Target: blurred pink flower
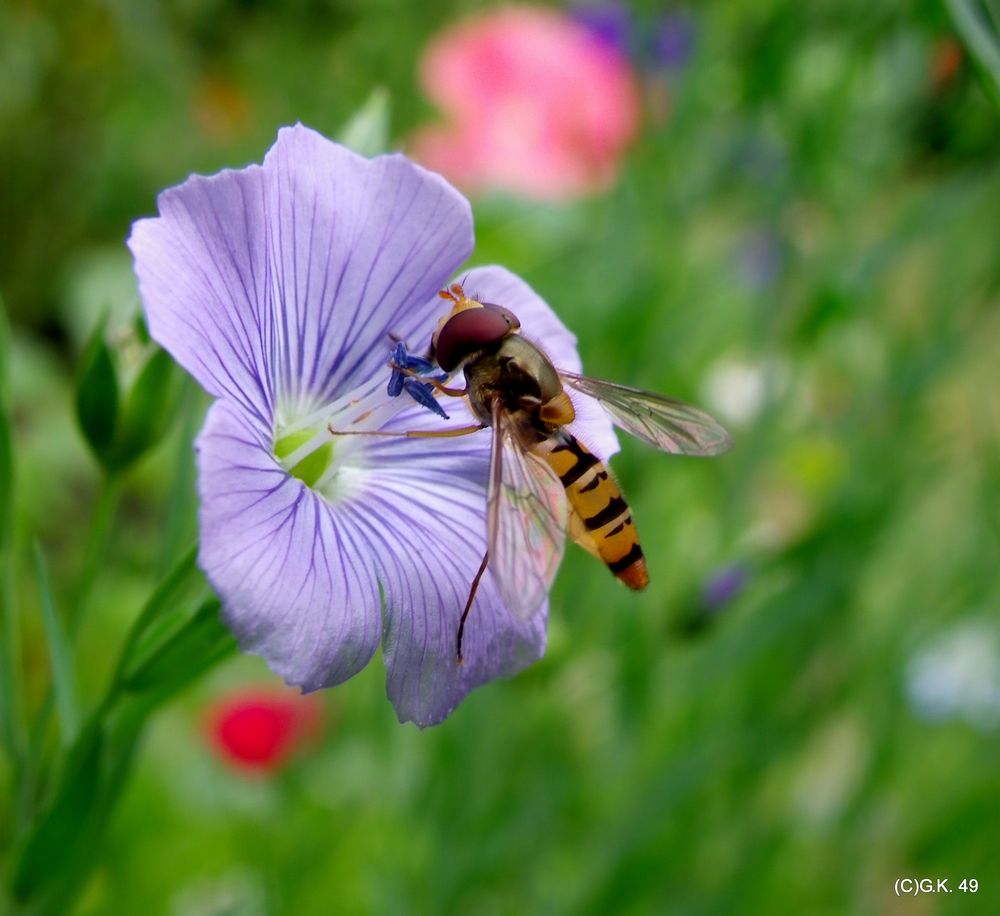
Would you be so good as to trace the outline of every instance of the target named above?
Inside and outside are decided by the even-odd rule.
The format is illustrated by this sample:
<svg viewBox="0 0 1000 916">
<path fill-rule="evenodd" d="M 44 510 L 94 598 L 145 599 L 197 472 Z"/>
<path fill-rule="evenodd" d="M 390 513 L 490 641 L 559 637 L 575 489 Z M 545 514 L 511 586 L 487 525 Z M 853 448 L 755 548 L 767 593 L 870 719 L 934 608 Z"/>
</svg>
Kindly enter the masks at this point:
<svg viewBox="0 0 1000 916">
<path fill-rule="evenodd" d="M 422 129 L 412 138 L 413 153 L 420 161 L 471 192 L 498 188 L 535 199 L 566 199 L 606 189 L 614 182 L 624 150 L 637 133 L 640 105 L 636 81 L 625 57 L 566 14 L 550 9 L 514 6 L 482 13 L 457 24 L 438 35 L 425 50 L 419 75 L 426 93 L 446 115 L 446 124 Z"/>
<path fill-rule="evenodd" d="M 323 711 L 321 702 L 315 696 L 303 696 L 293 690 L 266 688 L 244 688 L 220 698 L 207 716 L 206 731 L 210 746 L 221 759 L 235 769 L 261 775 L 277 771 L 298 747 L 317 735 L 322 725 Z"/>
</svg>

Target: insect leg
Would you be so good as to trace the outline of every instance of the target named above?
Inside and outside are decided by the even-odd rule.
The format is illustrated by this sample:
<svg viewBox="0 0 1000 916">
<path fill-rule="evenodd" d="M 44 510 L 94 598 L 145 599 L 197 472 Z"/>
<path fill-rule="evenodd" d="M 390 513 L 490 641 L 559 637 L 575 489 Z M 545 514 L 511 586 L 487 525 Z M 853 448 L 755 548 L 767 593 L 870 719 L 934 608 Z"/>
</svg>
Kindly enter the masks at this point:
<svg viewBox="0 0 1000 916">
<path fill-rule="evenodd" d="M 469 613 L 481 579 L 487 567 L 489 558 L 489 550 L 487 549 L 480 566 L 471 584 L 469 596 L 461 616 L 456 639 L 456 663 L 461 664 L 463 660 L 462 651 L 462 644 L 464 629 L 467 617 Z"/>
<path fill-rule="evenodd" d="M 467 389 L 461 389 L 448 387 L 433 379 L 422 379 L 423 381 L 427 381 L 434 389 L 447 396 L 454 397 L 463 397 L 467 395 Z"/>
<path fill-rule="evenodd" d="M 481 564 L 472 582 L 468 599 L 462 613 L 456 639 L 456 662 L 462 664 L 462 641 L 465 624 L 482 577 L 488 565 L 491 548 L 497 543 L 499 514 L 497 510 L 497 503 L 501 490 L 503 449 L 502 445 L 504 433 L 501 426 L 502 408 L 499 400 L 495 400 L 491 406 L 493 425 L 493 439 L 491 447 L 489 486 L 487 498 L 487 545 Z"/>
<path fill-rule="evenodd" d="M 328 430 L 331 435 L 343 436 L 352 435 L 384 436 L 418 438 L 447 438 L 458 437 L 471 434 L 486 428 L 486 424 L 478 424 L 445 430 L 376 431 L 370 430 L 337 430 L 328 425 Z"/>
</svg>

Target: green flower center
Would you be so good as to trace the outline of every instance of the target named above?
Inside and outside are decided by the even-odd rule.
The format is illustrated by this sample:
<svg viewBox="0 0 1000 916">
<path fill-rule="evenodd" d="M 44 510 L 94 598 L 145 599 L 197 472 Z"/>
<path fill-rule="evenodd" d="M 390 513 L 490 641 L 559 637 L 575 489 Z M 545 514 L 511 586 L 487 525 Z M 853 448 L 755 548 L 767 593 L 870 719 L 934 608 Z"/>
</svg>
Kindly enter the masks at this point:
<svg viewBox="0 0 1000 916">
<path fill-rule="evenodd" d="M 290 433 L 277 439 L 274 445 L 274 455 L 288 472 L 311 488 L 319 481 L 334 461 L 334 449 L 332 441 L 324 442 L 292 466 L 285 460 L 291 457 L 298 450 L 317 436 L 318 430 L 307 428 Z"/>
</svg>

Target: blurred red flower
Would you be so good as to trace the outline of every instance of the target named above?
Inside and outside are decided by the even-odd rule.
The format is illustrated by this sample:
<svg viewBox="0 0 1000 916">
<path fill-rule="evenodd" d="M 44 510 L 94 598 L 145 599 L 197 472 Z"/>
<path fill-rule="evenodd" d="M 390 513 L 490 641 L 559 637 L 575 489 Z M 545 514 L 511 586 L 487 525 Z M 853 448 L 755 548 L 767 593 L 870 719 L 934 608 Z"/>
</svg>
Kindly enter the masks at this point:
<svg viewBox="0 0 1000 916">
<path fill-rule="evenodd" d="M 947 37 L 938 40 L 931 49 L 931 57 L 929 67 L 932 87 L 936 89 L 941 89 L 951 82 L 961 69 L 964 57 L 962 45 L 956 38 Z"/>
<path fill-rule="evenodd" d="M 450 27 L 430 43 L 421 60 L 420 78 L 425 91 L 447 117 L 445 125 L 423 128 L 411 139 L 414 157 L 469 191 L 500 189 L 534 199 L 567 199 L 606 189 L 615 180 L 623 153 L 638 130 L 640 103 L 635 77 L 625 56 L 567 15 L 556 10 L 514 6 L 482 13 Z"/>
<path fill-rule="evenodd" d="M 269 773 L 278 770 L 301 745 L 317 735 L 322 725 L 323 704 L 316 696 L 304 696 L 294 691 L 271 688 L 250 688 L 236 691 L 217 700 L 206 718 L 206 730 L 211 748 L 224 762 L 244 772 Z"/>
</svg>

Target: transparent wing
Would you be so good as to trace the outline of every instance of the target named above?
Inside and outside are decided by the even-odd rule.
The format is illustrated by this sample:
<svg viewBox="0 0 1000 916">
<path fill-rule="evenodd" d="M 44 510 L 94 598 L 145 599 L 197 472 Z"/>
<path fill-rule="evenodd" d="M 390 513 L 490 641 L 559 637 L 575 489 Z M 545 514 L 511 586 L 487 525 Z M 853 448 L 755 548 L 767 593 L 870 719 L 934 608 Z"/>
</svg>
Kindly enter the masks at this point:
<svg viewBox="0 0 1000 916">
<path fill-rule="evenodd" d="M 721 425 L 706 413 L 682 402 L 651 392 L 568 372 L 559 371 L 560 378 L 568 386 L 598 400 L 614 422 L 625 431 L 657 448 L 670 453 L 699 456 L 718 455 L 728 450 L 732 444 L 731 437 Z"/>
<path fill-rule="evenodd" d="M 505 412 L 495 404 L 493 414 L 493 438 L 488 503 L 488 533 L 489 569 L 507 606 L 516 617 L 525 621 L 538 612 L 547 596 L 563 554 L 567 521 L 567 505 L 564 488 L 552 469 L 540 458 L 523 450 Z"/>
</svg>

